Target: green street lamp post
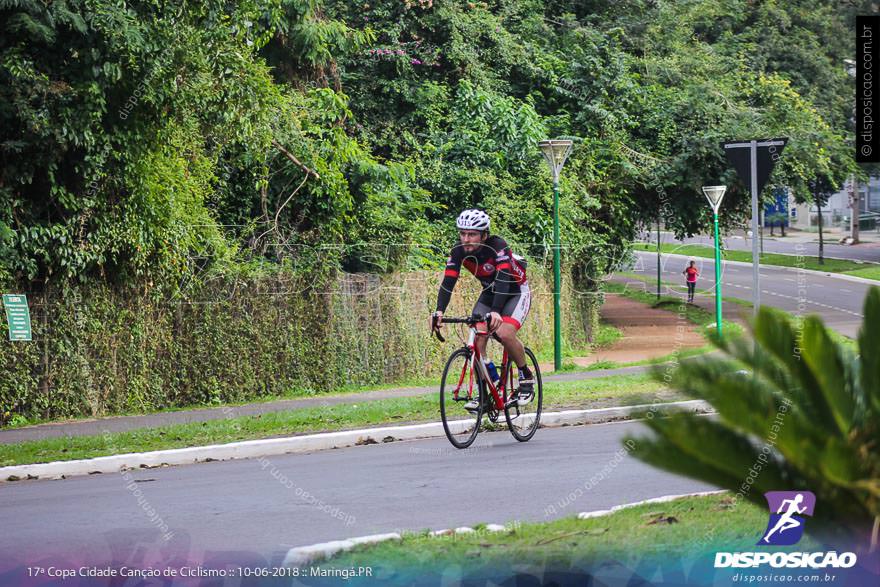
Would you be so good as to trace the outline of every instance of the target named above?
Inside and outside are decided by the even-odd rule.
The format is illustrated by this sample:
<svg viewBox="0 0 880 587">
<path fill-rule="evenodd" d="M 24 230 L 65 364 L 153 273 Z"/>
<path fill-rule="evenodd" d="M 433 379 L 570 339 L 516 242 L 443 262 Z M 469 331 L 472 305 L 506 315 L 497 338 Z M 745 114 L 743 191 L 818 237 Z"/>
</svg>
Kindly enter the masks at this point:
<svg viewBox="0 0 880 587">
<path fill-rule="evenodd" d="M 561 277 L 560 254 L 559 213 L 559 175 L 563 166 L 571 151 L 573 142 L 569 140 L 542 140 L 538 144 L 551 170 L 553 181 L 554 198 L 553 207 L 554 233 L 553 257 L 554 267 L 554 369 L 558 371 L 562 368 L 561 327 Z"/>
<path fill-rule="evenodd" d="M 707 198 L 713 210 L 714 235 L 715 253 L 715 295 L 716 317 L 716 328 L 719 338 L 722 336 L 722 309 L 720 247 L 719 238 L 718 211 L 722 200 L 726 190 L 726 186 L 703 186 L 702 191 Z"/>
</svg>

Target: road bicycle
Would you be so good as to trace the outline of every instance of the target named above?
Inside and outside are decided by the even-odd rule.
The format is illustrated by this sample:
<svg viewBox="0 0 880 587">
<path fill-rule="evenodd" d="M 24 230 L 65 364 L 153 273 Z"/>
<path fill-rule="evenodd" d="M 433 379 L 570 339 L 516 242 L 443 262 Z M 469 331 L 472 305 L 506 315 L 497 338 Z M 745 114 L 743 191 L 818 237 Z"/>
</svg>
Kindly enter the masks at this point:
<svg viewBox="0 0 880 587">
<path fill-rule="evenodd" d="M 538 363 L 534 354 L 529 348 L 525 348 L 527 363 L 534 376 L 534 392 L 530 399 L 518 398 L 518 369 L 505 350 L 499 372 L 501 377 L 497 383 L 492 381 L 475 342 L 477 336 L 496 336 L 488 332 L 477 330 L 477 324 L 489 321 L 489 314 L 461 318 L 442 317 L 441 322 L 449 324 L 466 324 L 469 328 L 469 335 L 463 346 L 452 353 L 445 366 L 440 384 L 440 409 L 443 426 L 447 437 L 454 447 L 461 449 L 469 447 L 479 433 L 484 413 L 494 425 L 503 411 L 510 432 L 519 441 L 524 442 L 530 440 L 540 425 L 543 396 L 542 380 Z M 464 405 L 475 397 L 479 398 L 476 409 L 466 409 Z M 435 326 L 431 331 L 441 342 L 446 341 Z"/>
</svg>

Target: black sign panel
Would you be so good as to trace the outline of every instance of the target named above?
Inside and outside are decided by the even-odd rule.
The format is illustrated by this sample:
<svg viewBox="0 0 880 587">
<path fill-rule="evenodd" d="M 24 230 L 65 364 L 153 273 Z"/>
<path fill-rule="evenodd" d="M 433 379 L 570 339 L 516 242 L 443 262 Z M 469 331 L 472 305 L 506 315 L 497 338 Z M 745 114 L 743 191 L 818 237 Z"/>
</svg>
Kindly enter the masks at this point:
<svg viewBox="0 0 880 587">
<path fill-rule="evenodd" d="M 757 185 L 759 196 L 763 189 L 788 140 L 785 136 L 771 139 L 758 139 L 757 154 Z M 731 141 L 722 142 L 721 145 L 728 160 L 737 172 L 744 185 L 751 190 L 751 139 L 747 140 Z M 782 143 L 777 145 L 767 145 L 761 146 L 760 143 Z"/>
</svg>

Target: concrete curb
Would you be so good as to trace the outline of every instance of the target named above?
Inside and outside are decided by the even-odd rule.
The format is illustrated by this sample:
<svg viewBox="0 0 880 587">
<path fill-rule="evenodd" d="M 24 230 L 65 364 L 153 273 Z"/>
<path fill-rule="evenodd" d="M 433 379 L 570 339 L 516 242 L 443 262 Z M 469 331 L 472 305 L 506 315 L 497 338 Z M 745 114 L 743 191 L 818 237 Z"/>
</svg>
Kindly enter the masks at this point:
<svg viewBox="0 0 880 587">
<path fill-rule="evenodd" d="M 282 567 L 295 567 L 331 557 L 341 552 L 349 550 L 361 544 L 373 544 L 389 540 L 401 540 L 400 533 L 387 533 L 366 536 L 315 544 L 308 546 L 290 549 L 282 563 Z"/>
<path fill-rule="evenodd" d="M 621 510 L 630 508 L 646 504 L 659 503 L 663 503 L 687 497 L 714 495 L 727 492 L 727 490 L 718 490 L 714 491 L 699 492 L 684 494 L 670 495 L 619 505 L 606 510 L 599 510 L 579 513 L 577 517 L 580 519 L 587 519 L 601 517 L 615 513 Z"/>
<path fill-rule="evenodd" d="M 870 285 L 880 286 L 880 281 L 837 273 L 831 273 L 827 272 L 775 265 L 759 264 L 760 269 L 785 270 L 789 272 L 802 272 L 809 274 L 823 276 L 842 280 Z M 690 255 L 686 255 L 663 252 L 661 256 L 689 259 L 692 257 L 696 259 L 706 259 L 715 261 L 706 257 L 694 257 Z M 722 259 L 722 267 L 727 264 L 736 266 L 753 267 L 751 262 L 730 261 Z M 642 251 L 640 250 L 635 253 L 643 253 L 651 255 L 657 255 L 649 251 Z M 866 266 L 876 265 L 876 263 L 865 262 Z"/>
<path fill-rule="evenodd" d="M 32 478 L 58 478 L 96 473 L 113 473 L 124 469 L 145 468 L 166 465 L 183 465 L 212 460 L 242 459 L 293 453 L 302 453 L 358 445 L 405 440 L 441 437 L 445 435 L 441 422 L 400 426 L 390 426 L 290 437 L 237 442 L 233 443 L 117 455 L 78 460 L 0 467 L 0 483 Z M 570 410 L 542 414 L 542 426 L 549 427 L 597 423 L 626 419 L 633 413 L 651 408 L 665 410 L 678 408 L 693 411 L 710 411 L 712 406 L 701 400 L 688 401 L 581 410 Z M 461 420 L 449 423 L 454 430 L 469 426 L 469 421 Z"/>
<path fill-rule="evenodd" d="M 373 544 L 389 540 L 401 540 L 401 533 L 387 533 L 346 539 L 316 544 L 290 549 L 282 563 L 282 567 L 293 567 L 313 563 L 330 558 L 340 553 L 351 549 L 360 544 Z M 577 515 L 578 519 L 587 519 L 605 516 L 625 509 L 647 504 L 668 502 L 687 497 L 714 495 L 728 492 L 726 490 L 712 491 L 663 496 L 615 506 L 607 510 L 600 510 L 589 512 L 582 512 Z M 460 528 L 430 531 L 428 535 L 434 537 L 476 533 L 475 529 L 471 527 L 458 527 Z M 492 532 L 509 531 L 517 527 L 519 522 L 515 521 L 506 525 L 492 524 L 486 524 L 485 531 Z"/>
</svg>

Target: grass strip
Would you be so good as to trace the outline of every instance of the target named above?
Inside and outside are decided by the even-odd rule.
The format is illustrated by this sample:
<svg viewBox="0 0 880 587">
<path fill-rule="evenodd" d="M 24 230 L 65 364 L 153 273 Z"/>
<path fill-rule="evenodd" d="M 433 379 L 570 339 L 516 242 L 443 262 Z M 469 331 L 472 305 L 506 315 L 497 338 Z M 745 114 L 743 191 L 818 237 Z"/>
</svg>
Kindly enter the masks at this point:
<svg viewBox="0 0 880 587">
<path fill-rule="evenodd" d="M 425 377 L 413 377 L 390 383 L 348 384 L 327 392 L 318 392 L 307 389 L 293 389 L 286 393 L 262 395 L 239 401 L 232 401 L 188 404 L 184 406 L 175 406 L 147 411 L 139 411 L 135 410 L 115 412 L 101 415 L 102 418 L 107 418 L 125 416 L 141 416 L 184 411 L 225 407 L 234 407 L 259 403 L 269 403 L 275 401 L 333 397 L 343 395 L 353 395 L 366 392 L 412 387 L 422 387 L 435 384 L 436 378 L 424 376 Z M 55 424 L 73 423 L 83 421 L 92 421 L 90 417 L 60 419 L 28 419 L 17 415 L 2 429 L 12 429 L 48 423 Z"/>
<path fill-rule="evenodd" d="M 605 516 L 581 520 L 574 516 L 543 523 L 516 523 L 499 532 L 488 532 L 483 524 L 476 526 L 473 533 L 430 536 L 427 531 L 403 534 L 401 540 L 357 547 L 321 563 L 326 568 L 358 567 L 366 560 L 370 561 L 375 579 L 387 579 L 391 585 L 415 576 L 423 576 L 426 569 L 446 570 L 457 569 L 463 575 L 493 576 L 510 571 L 510 561 L 517 561 L 518 568 L 528 567 L 572 569 L 615 561 L 630 566 L 644 563 L 646 557 L 669 560 L 669 553 L 678 553 L 673 564 L 679 564 L 683 557 L 712 554 L 716 551 L 752 551 L 766 524 L 766 510 L 747 502 L 735 504 L 728 493 L 714 495 L 688 497 L 664 503 L 645 504 L 623 509 Z M 566 496 L 539 496 L 539 503 L 531 509 L 543 510 L 545 499 L 550 504 Z M 568 508 L 571 513 L 590 509 L 584 499 L 582 504 L 575 500 Z M 819 548 L 818 544 L 807 535 L 798 546 L 803 549 Z"/>
<path fill-rule="evenodd" d="M 180 424 L 99 435 L 55 438 L 11 444 L 0 444 L 0 466 L 91 458 L 108 455 L 225 443 L 249 440 L 404 423 L 440 421 L 437 393 L 422 396 L 406 397 L 322 406 L 203 422 Z M 671 391 L 645 373 L 639 373 L 568 382 L 549 382 L 544 384 L 544 407 L 546 411 L 569 408 L 606 407 L 610 405 L 623 405 L 688 399 Z"/>
<path fill-rule="evenodd" d="M 585 346 L 571 346 L 564 338 L 562 342 L 562 353 L 563 359 L 588 357 L 596 350 L 607 348 L 611 346 L 624 335 L 621 330 L 609 324 L 599 323 L 598 327 L 594 335 L 592 343 Z M 548 346 L 535 355 L 539 363 L 545 363 L 553 361 L 554 357 L 554 350 L 552 346 Z M 570 368 L 563 367 L 560 371 L 577 370 L 581 370 L 584 368 L 576 367 Z M 574 366 L 573 362 L 568 365 Z"/>
</svg>

